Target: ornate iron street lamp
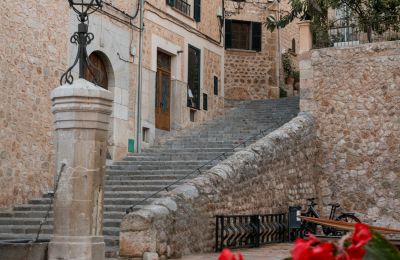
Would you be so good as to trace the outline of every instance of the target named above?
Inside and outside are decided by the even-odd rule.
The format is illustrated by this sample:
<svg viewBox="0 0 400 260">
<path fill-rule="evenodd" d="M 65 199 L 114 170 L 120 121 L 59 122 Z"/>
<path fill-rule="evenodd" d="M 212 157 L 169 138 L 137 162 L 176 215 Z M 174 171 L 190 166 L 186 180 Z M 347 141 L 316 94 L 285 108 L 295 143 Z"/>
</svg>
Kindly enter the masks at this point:
<svg viewBox="0 0 400 260">
<path fill-rule="evenodd" d="M 94 38 L 93 34 L 88 32 L 88 19 L 89 15 L 93 13 L 102 7 L 102 0 L 68 0 L 70 6 L 78 15 L 79 24 L 78 27 L 78 31 L 73 34 L 70 39 L 70 42 L 78 46 L 78 50 L 76 58 L 72 66 L 61 76 L 60 83 L 62 85 L 67 83 L 72 84 L 74 79 L 72 75 L 72 69 L 79 63 L 79 78 L 84 78 L 85 68 L 88 68 L 89 72 L 93 75 L 90 68 L 88 61 L 88 56 L 86 48 L 91 42 Z"/>
</svg>

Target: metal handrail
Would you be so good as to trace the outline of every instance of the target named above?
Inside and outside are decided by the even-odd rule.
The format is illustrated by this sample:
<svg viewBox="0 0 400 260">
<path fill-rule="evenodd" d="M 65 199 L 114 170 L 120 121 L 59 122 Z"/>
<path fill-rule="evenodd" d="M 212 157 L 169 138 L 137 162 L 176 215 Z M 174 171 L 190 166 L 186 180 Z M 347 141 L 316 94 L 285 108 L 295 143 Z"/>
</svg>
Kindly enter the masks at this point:
<svg viewBox="0 0 400 260">
<path fill-rule="evenodd" d="M 164 191 L 168 192 L 171 187 L 179 183 L 195 173 L 198 175 L 202 174 L 201 169 L 209 165 L 218 159 L 222 158 L 223 156 L 226 160 L 228 158 L 226 155 L 227 152 L 225 152 L 210 160 L 186 175 L 172 183 L 168 185 L 154 193 L 148 196 L 139 202 L 133 205 L 126 209 L 126 214 L 128 214 L 132 212 L 136 206 L 141 205 L 148 200 L 154 197 L 160 193 Z M 266 132 L 271 128 L 267 128 L 269 129 L 260 130 L 260 132 L 248 138 L 241 142 L 237 145 L 232 147 L 231 151 L 233 151 L 237 148 L 243 145 L 245 148 L 247 142 L 259 136 L 260 135 L 264 135 L 265 137 L 265 132 Z M 279 126 L 279 124 L 277 123 L 273 123 L 277 126 Z"/>
</svg>

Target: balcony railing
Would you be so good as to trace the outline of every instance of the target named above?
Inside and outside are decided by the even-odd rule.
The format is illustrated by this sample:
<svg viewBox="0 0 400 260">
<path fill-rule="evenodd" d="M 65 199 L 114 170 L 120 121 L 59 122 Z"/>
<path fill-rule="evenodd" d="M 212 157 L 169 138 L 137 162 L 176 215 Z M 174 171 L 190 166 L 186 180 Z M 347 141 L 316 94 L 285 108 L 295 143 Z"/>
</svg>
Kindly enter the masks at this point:
<svg viewBox="0 0 400 260">
<path fill-rule="evenodd" d="M 345 17 L 334 21 L 330 21 L 328 29 L 322 28 L 314 28 L 313 34 L 315 38 L 314 39 L 313 48 L 335 47 L 355 45 L 372 42 L 378 42 L 400 40 L 400 25 L 399 27 L 400 17 L 384 17 L 385 19 L 373 21 L 369 27 L 359 25 L 356 17 Z"/>
<path fill-rule="evenodd" d="M 175 8 L 184 14 L 188 16 L 191 16 L 191 5 L 189 4 L 187 0 L 176 0 L 174 6 Z"/>
</svg>

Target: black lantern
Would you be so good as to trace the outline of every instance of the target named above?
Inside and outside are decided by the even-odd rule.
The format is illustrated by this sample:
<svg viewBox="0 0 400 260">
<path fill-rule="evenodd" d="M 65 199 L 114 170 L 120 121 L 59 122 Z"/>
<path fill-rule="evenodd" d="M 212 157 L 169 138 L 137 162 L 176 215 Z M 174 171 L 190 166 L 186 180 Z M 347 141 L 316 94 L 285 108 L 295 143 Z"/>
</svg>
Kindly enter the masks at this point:
<svg viewBox="0 0 400 260">
<path fill-rule="evenodd" d="M 72 69 L 79 63 L 79 78 L 84 78 L 85 69 L 88 68 L 89 72 L 93 75 L 94 73 L 92 72 L 88 62 L 88 56 L 86 48 L 91 42 L 94 38 L 93 34 L 88 32 L 88 24 L 87 24 L 89 15 L 93 13 L 102 7 L 102 0 L 68 0 L 70 6 L 78 15 L 79 24 L 78 27 L 78 31 L 73 34 L 70 39 L 70 42 L 78 46 L 78 52 L 75 60 L 72 66 L 61 76 L 60 83 L 61 85 L 67 83 L 72 84 L 74 79 L 72 75 Z"/>
</svg>

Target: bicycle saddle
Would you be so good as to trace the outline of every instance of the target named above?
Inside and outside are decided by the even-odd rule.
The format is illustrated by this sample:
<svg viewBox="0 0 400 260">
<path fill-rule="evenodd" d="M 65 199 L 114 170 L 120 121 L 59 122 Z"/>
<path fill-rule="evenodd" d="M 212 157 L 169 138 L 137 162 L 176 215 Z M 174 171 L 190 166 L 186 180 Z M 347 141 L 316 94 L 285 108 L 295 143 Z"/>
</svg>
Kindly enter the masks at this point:
<svg viewBox="0 0 400 260">
<path fill-rule="evenodd" d="M 332 203 L 328 204 L 329 206 L 336 207 L 336 208 L 340 207 L 340 204 L 338 203 Z"/>
</svg>

